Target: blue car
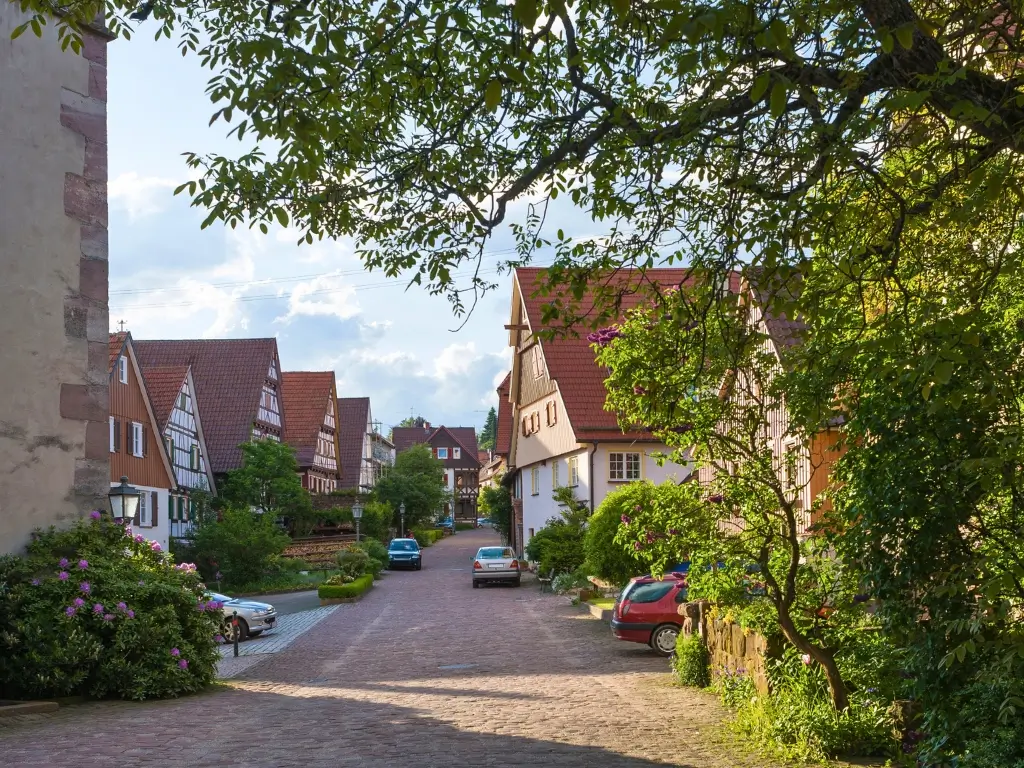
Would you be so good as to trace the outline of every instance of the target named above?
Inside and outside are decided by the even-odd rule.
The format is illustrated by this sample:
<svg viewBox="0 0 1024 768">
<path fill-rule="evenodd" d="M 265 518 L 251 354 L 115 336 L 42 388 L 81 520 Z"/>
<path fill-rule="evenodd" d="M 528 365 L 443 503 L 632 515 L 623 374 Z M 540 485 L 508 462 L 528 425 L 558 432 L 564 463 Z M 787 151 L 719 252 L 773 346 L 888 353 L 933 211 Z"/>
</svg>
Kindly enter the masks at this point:
<svg viewBox="0 0 1024 768">
<path fill-rule="evenodd" d="M 420 570 L 422 566 L 422 557 L 420 547 L 414 538 L 396 538 L 391 541 L 388 548 L 388 568 L 393 570 L 399 567 L 403 567 Z"/>
</svg>

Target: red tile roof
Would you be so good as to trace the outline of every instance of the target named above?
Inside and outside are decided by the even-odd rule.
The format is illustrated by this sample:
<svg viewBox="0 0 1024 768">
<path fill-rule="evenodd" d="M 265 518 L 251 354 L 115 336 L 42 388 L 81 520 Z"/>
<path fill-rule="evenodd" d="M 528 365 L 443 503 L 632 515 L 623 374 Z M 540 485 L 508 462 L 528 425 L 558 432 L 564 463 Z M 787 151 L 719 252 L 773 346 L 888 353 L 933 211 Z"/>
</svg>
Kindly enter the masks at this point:
<svg viewBox="0 0 1024 768">
<path fill-rule="evenodd" d="M 564 402 L 566 412 L 577 439 L 581 441 L 654 441 L 652 435 L 644 431 L 623 432 L 614 413 L 604 410 L 606 392 L 604 382 L 608 373 L 596 363 L 593 351 L 581 328 L 581 336 L 566 335 L 540 342 L 549 375 L 556 381 Z M 692 275 L 689 269 L 622 270 L 603 282 L 622 289 L 621 313 L 640 306 L 649 296 L 643 285 L 656 285 L 664 289 L 692 281 Z M 542 296 L 534 295 L 543 282 L 544 268 L 518 268 L 515 274 L 526 309 L 527 321 L 532 331 L 543 329 L 542 307 L 558 299 L 557 292 Z M 580 314 L 588 313 L 594 306 L 593 296 L 584 296 L 580 303 Z M 738 292 L 740 283 L 738 274 L 730 282 L 730 289 Z M 499 431 L 502 420 L 499 414 Z"/>
<path fill-rule="evenodd" d="M 188 366 L 151 366 L 142 368 L 143 375 L 161 432 L 165 428 L 188 372 Z"/>
<path fill-rule="evenodd" d="M 128 336 L 128 332 L 118 332 L 109 334 L 109 350 L 108 373 L 112 372 L 115 364 L 118 358 L 121 354 Z"/>
<path fill-rule="evenodd" d="M 263 339 L 134 341 L 135 351 L 142 367 L 191 366 L 196 388 L 196 398 L 202 405 L 202 419 L 211 468 L 216 475 L 241 466 L 242 456 L 239 445 L 250 440 L 264 381 L 272 363 L 277 363 L 277 342 L 272 337 Z"/>
<path fill-rule="evenodd" d="M 491 460 L 488 450 L 483 449 L 479 449 L 477 453 L 477 457 L 481 464 L 485 464 Z"/>
<path fill-rule="evenodd" d="M 339 469 L 341 473 L 340 487 L 349 489 L 358 488 L 363 464 L 363 450 L 370 410 L 370 399 L 366 397 L 338 398 Z"/>
<path fill-rule="evenodd" d="M 513 431 L 512 419 L 513 415 L 512 405 L 509 399 L 511 384 L 511 373 L 510 371 L 497 388 L 498 401 L 497 424 L 495 443 L 495 454 L 501 456 L 508 457 L 511 450 L 511 438 Z"/>
<path fill-rule="evenodd" d="M 318 443 L 320 428 L 324 423 L 328 406 L 335 392 L 335 375 L 333 371 L 321 372 L 281 372 L 281 407 L 284 413 L 284 421 L 287 426 L 284 432 L 284 441 L 294 448 L 299 467 L 312 467 Z"/>
<path fill-rule="evenodd" d="M 477 441 L 476 432 L 473 427 L 456 427 L 432 426 L 427 428 L 419 427 L 394 427 L 393 432 L 393 439 L 397 454 L 417 444 L 432 444 L 434 440 L 440 433 L 445 432 L 463 449 L 463 458 L 471 458 L 472 462 L 467 462 L 467 467 L 471 464 L 482 465 L 477 456 L 479 451 Z"/>
</svg>

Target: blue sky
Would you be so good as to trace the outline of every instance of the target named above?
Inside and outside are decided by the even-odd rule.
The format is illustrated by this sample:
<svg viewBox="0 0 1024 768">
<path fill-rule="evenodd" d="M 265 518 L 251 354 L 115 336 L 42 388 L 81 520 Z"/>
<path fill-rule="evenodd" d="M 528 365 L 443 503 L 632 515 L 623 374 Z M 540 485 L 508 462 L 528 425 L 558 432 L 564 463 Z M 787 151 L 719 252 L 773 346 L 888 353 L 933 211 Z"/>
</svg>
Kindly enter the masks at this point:
<svg viewBox="0 0 1024 768">
<path fill-rule="evenodd" d="M 340 396 L 370 396 L 375 418 L 390 426 L 413 412 L 439 424 L 479 426 L 496 399 L 494 388 L 507 370 L 511 355 L 506 345 L 511 277 L 491 275 L 502 287 L 484 298 L 462 330 L 445 299 L 362 270 L 349 242 L 296 246 L 297 232 L 272 229 L 269 234 L 217 225 L 200 231 L 204 211 L 190 208 L 187 197 L 173 197 L 172 189 L 189 178 L 183 151 L 238 153 L 239 142 L 226 139 L 224 123 L 207 127 L 213 109 L 204 92 L 208 74 L 193 56 L 182 58 L 171 39 L 154 42 L 146 24 L 130 42 L 119 40 L 109 45 L 110 314 L 112 330 L 121 319 L 136 338 L 188 338 L 277 337 L 284 370 L 336 370 Z M 506 235 L 492 243 L 492 265 L 503 257 L 512 240 Z M 570 230 L 563 219 L 551 225 Z"/>
</svg>

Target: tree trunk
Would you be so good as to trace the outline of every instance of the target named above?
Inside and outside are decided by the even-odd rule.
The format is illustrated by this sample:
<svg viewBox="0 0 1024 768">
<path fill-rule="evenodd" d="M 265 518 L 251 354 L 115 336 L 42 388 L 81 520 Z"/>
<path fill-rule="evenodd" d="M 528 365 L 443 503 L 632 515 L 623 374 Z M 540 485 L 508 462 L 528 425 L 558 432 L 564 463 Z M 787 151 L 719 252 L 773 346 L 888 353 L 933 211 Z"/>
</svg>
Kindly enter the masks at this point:
<svg viewBox="0 0 1024 768">
<path fill-rule="evenodd" d="M 803 653 L 809 655 L 823 667 L 828 683 L 833 703 L 837 711 L 842 712 L 849 708 L 848 694 L 834 658 L 832 654 L 816 646 L 798 631 L 790 616 L 788 609 L 778 606 L 780 626 L 786 639 L 796 648 Z"/>
</svg>

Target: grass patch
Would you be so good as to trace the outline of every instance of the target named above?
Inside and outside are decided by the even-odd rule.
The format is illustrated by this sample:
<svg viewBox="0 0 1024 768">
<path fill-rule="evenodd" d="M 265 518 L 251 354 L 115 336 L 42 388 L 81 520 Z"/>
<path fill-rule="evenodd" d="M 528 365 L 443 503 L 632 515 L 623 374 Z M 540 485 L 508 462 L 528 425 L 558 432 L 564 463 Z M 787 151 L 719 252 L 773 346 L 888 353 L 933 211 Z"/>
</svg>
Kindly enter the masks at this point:
<svg viewBox="0 0 1024 768">
<path fill-rule="evenodd" d="M 224 583 L 221 590 L 233 596 L 255 595 L 279 592 L 298 591 L 315 588 L 337 572 L 334 571 L 314 571 L 304 575 L 297 572 L 284 572 L 267 576 L 257 581 L 236 585 Z"/>
<path fill-rule="evenodd" d="M 588 604 L 598 607 L 604 610 L 612 610 L 614 607 L 614 599 L 605 597 L 596 597 L 586 600 Z"/>
</svg>

